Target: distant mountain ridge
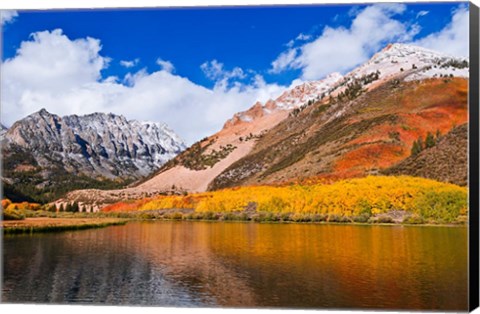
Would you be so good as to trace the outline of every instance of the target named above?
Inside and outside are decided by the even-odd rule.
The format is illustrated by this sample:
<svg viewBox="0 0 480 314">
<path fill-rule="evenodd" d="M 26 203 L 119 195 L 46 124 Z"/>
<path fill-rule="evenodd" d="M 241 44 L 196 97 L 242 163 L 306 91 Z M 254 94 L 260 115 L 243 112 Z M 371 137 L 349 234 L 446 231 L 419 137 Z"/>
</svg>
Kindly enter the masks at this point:
<svg viewBox="0 0 480 314">
<path fill-rule="evenodd" d="M 169 160 L 186 148 L 183 140 L 163 123 L 141 122 L 134 120 L 128 121 L 125 117 L 113 114 L 97 113 L 81 116 L 73 115 L 61 117 L 42 109 L 13 124 L 2 136 L 2 142 L 5 170 L 3 176 L 5 182 L 14 185 L 18 182 L 18 177 L 22 177 L 27 173 L 38 178 L 35 185 L 41 189 L 50 186 L 54 187 L 58 183 L 53 179 L 57 176 L 69 174 L 106 182 L 110 180 L 118 183 L 131 181 L 146 176 L 160 167 Z"/>
</svg>

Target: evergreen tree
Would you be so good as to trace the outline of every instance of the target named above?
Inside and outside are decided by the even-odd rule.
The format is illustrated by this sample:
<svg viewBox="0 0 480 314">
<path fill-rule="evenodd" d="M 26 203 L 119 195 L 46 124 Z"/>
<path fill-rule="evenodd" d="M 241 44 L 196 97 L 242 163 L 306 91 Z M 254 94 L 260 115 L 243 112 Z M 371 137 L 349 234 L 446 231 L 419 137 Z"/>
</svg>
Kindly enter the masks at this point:
<svg viewBox="0 0 480 314">
<path fill-rule="evenodd" d="M 59 208 L 59 212 L 61 212 L 65 211 L 65 207 L 63 203 L 62 203 Z"/>
<path fill-rule="evenodd" d="M 412 156 L 415 156 L 419 154 L 421 150 L 419 145 L 418 142 L 419 141 L 414 141 L 412 146 L 411 153 Z"/>
<path fill-rule="evenodd" d="M 432 133 L 428 132 L 425 140 L 425 148 L 430 148 L 434 146 L 435 146 L 435 141 L 434 137 Z"/>
<path fill-rule="evenodd" d="M 423 139 L 424 138 L 420 137 L 415 141 L 414 140 L 411 151 L 411 155 L 415 156 L 419 154 L 425 147 L 424 144 Z"/>
<path fill-rule="evenodd" d="M 67 212 L 72 212 L 72 207 L 71 203 L 67 203 L 65 210 Z"/>
</svg>

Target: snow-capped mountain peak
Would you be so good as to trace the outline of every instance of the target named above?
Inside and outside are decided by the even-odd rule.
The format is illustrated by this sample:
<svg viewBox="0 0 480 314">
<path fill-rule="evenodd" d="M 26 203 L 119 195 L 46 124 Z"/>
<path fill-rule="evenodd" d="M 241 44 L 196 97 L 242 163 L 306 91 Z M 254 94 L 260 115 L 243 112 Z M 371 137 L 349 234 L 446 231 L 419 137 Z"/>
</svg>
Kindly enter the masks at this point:
<svg viewBox="0 0 480 314">
<path fill-rule="evenodd" d="M 4 136 L 6 145 L 13 145 L 30 152 L 34 157 L 39 165 L 48 167 L 52 160 L 63 164 L 69 172 L 80 173 L 96 176 L 100 175 L 107 178 L 128 177 L 136 178 L 147 175 L 181 152 L 186 147 L 183 140 L 163 123 L 141 122 L 134 120 L 129 121 L 123 116 L 110 113 L 94 113 L 82 116 L 72 115 L 61 117 L 42 109 L 13 124 Z"/>
<path fill-rule="evenodd" d="M 468 77 L 468 58 L 456 57 L 446 54 L 421 47 L 402 43 L 395 43 L 388 45 L 383 49 L 374 55 L 370 60 L 353 70 L 344 77 L 348 78 L 357 78 L 379 71 L 380 79 L 384 80 L 403 73 L 407 75 L 406 80 L 412 80 L 423 79 L 432 77 L 447 76 Z"/>
<path fill-rule="evenodd" d="M 400 43 L 395 43 L 388 45 L 369 60 L 351 71 L 344 76 L 336 72 L 332 73 L 321 80 L 303 82 L 285 91 L 275 100 L 270 100 L 263 104 L 258 102 L 248 110 L 237 113 L 225 124 L 224 129 L 242 122 L 250 123 L 260 117 L 278 110 L 292 110 L 329 95 L 335 95 L 343 91 L 349 84 L 359 79 L 363 81 L 363 88 L 367 89 L 374 85 L 401 75 L 406 80 L 419 80 L 438 77 L 468 77 L 468 58 L 457 57 L 412 45 Z"/>
</svg>

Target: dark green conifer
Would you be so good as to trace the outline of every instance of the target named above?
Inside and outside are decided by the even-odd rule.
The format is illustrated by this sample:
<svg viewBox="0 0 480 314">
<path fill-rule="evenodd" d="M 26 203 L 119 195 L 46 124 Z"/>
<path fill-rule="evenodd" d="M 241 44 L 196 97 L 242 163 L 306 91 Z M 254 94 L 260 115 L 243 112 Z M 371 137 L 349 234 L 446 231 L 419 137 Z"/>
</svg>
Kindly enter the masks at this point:
<svg viewBox="0 0 480 314">
<path fill-rule="evenodd" d="M 412 156 L 415 156 L 419 154 L 421 150 L 419 145 L 418 142 L 419 141 L 414 141 L 412 146 L 411 153 Z"/>
<path fill-rule="evenodd" d="M 435 146 L 435 139 L 432 133 L 428 132 L 425 140 L 425 148 L 430 148 L 434 146 Z"/>
</svg>

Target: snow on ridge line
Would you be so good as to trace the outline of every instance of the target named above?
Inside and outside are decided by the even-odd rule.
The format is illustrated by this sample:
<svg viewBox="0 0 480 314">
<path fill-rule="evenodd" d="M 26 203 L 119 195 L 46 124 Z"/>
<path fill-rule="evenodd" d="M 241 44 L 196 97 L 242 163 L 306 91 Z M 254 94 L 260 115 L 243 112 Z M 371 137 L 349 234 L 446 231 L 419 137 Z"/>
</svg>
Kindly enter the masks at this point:
<svg viewBox="0 0 480 314">
<path fill-rule="evenodd" d="M 231 119 L 227 121 L 224 128 L 234 124 L 238 121 L 245 122 L 252 122 L 255 118 L 252 108 L 259 105 L 264 109 L 262 113 L 269 114 L 276 110 L 290 110 L 301 106 L 305 104 L 309 101 L 317 99 L 323 95 L 328 96 L 329 94 L 345 84 L 363 76 L 378 72 L 378 79 L 383 80 L 391 78 L 405 71 L 412 70 L 410 74 L 406 78 L 406 80 L 416 80 L 443 76 L 468 77 L 468 68 L 458 69 L 449 66 L 446 70 L 429 70 L 430 67 L 436 67 L 438 63 L 446 62 L 450 60 L 454 60 L 459 62 L 468 61 L 468 58 L 462 57 L 458 57 L 413 45 L 398 43 L 389 44 L 384 48 L 375 54 L 366 62 L 351 71 L 344 76 L 337 72 L 332 73 L 328 75 L 323 79 L 315 81 L 306 81 L 287 90 L 274 100 L 269 100 L 264 104 L 257 102 L 254 106 L 247 110 L 242 112 L 236 113 Z M 371 86 L 372 82 L 364 86 L 366 87 Z"/>
<path fill-rule="evenodd" d="M 255 105 L 245 111 L 236 113 L 234 116 L 225 123 L 224 128 L 228 127 L 231 125 L 235 125 L 237 121 L 245 122 L 249 123 L 255 120 L 255 116 L 253 116 L 252 109 L 257 106 L 259 106 L 263 109 L 262 113 L 267 115 L 272 113 L 277 110 L 290 110 L 305 104 L 309 101 L 317 99 L 321 95 L 327 92 L 340 81 L 343 77 L 340 73 L 334 72 L 322 80 L 314 81 L 307 81 L 288 90 L 274 100 L 269 100 L 265 103 L 256 102 Z"/>
<path fill-rule="evenodd" d="M 468 58 L 462 57 L 458 57 L 417 46 L 399 43 L 386 45 L 386 47 L 374 55 L 370 60 L 348 73 L 345 77 L 360 77 L 376 71 L 380 71 L 380 78 L 383 79 L 396 75 L 404 71 L 411 70 L 421 70 L 425 68 L 438 66 L 438 63 L 444 63 L 450 60 L 454 60 L 459 62 L 468 61 Z M 431 75 L 416 75 L 417 79 L 421 79 L 434 77 L 435 72 L 431 72 Z M 460 72 L 455 73 L 451 73 L 455 76 L 459 76 L 464 77 L 466 73 Z M 411 78 L 407 80 L 413 80 Z"/>
</svg>

